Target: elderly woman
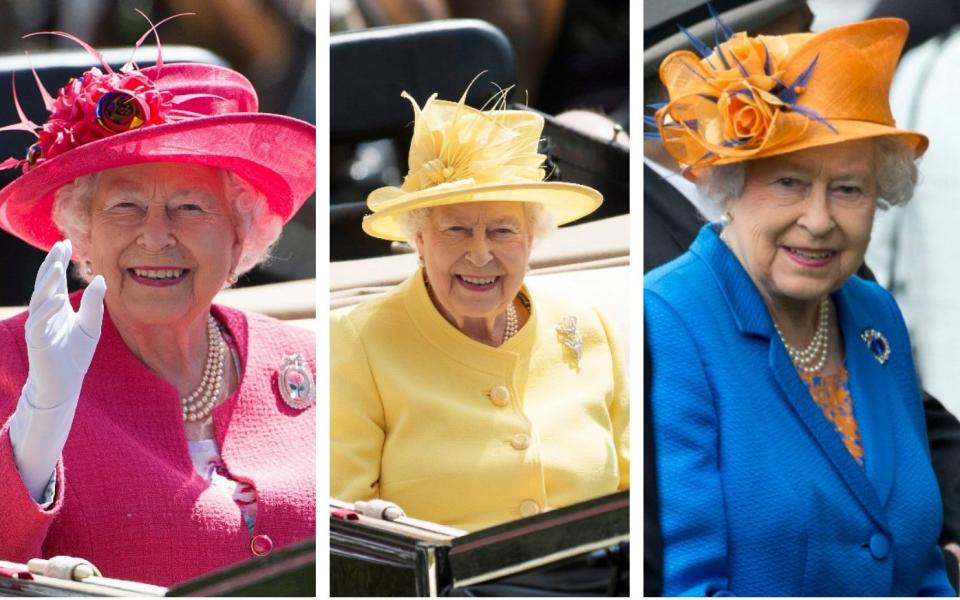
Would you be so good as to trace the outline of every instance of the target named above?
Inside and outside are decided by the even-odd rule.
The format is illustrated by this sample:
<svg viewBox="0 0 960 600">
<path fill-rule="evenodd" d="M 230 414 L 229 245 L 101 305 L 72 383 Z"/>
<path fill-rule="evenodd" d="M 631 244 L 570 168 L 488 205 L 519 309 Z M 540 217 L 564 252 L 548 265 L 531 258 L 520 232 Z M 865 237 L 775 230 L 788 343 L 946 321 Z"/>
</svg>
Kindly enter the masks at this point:
<svg viewBox="0 0 960 600">
<path fill-rule="evenodd" d="M 886 19 L 852 24 L 817 33 L 753 38 L 738 34 L 701 58 L 686 51 L 667 56 L 660 69 L 671 100 L 656 113 L 664 146 L 706 193 L 723 202 L 723 221 L 705 226 L 686 254 L 645 276 L 645 328 L 652 366 L 650 390 L 662 518 L 664 595 L 953 595 L 936 542 L 942 518 L 938 487 L 929 460 L 921 402 L 906 327 L 890 294 L 854 275 L 863 260 L 877 203 L 898 204 L 908 201 L 916 178 L 915 160 L 928 145 L 924 135 L 896 129 L 885 98 L 907 28 L 905 21 Z"/>
<path fill-rule="evenodd" d="M 25 121 L 18 127 L 38 132 L 38 140 L 22 162 L 23 174 L 0 192 L 0 226 L 30 243 L 50 251 L 38 274 L 28 312 L 0 322 L 0 504 L 3 508 L 0 559 L 24 562 L 34 557 L 71 554 L 91 561 L 107 576 L 168 586 L 315 534 L 314 386 L 315 338 L 310 332 L 211 303 L 218 292 L 267 256 L 282 227 L 314 190 L 314 127 L 288 117 L 258 113 L 256 93 L 245 77 L 229 69 L 199 64 L 163 65 L 159 57 L 155 67 L 114 71 L 105 64 L 69 81 L 49 103 L 50 117 L 42 127 Z M 67 294 L 66 275 L 71 257 L 80 277 L 90 282 L 83 294 Z"/>
<path fill-rule="evenodd" d="M 604 318 L 595 310 L 542 294 L 524 284 L 533 243 L 555 225 L 570 222 L 596 210 L 602 199 L 596 190 L 575 184 L 543 181 L 542 156 L 536 151 L 544 120 L 536 113 L 501 109 L 481 111 L 465 106 L 463 97 L 459 103 L 430 98 L 421 110 L 413 100 L 415 120 L 408 172 L 402 188 L 382 188 L 371 193 L 363 229 L 373 237 L 410 241 L 419 254 L 422 267 L 388 295 L 331 316 L 331 494 L 346 501 L 380 498 L 397 503 L 408 515 L 467 530 L 479 529 L 629 487 L 627 387 L 618 352 Z"/>
</svg>

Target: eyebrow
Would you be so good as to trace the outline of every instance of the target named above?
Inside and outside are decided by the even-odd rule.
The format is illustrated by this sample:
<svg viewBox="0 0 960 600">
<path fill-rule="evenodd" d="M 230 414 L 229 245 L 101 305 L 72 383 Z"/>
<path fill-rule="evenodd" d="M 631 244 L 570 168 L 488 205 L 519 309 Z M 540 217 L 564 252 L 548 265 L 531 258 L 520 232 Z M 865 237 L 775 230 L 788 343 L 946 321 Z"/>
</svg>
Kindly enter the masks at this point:
<svg viewBox="0 0 960 600">
<path fill-rule="evenodd" d="M 514 216 L 507 216 L 491 221 L 490 226 L 510 225 L 520 226 L 522 220 Z"/>
<path fill-rule="evenodd" d="M 814 170 L 805 164 L 784 158 L 768 170 L 772 173 L 775 174 L 785 171 L 795 172 L 806 175 L 812 174 Z M 853 177 L 860 178 L 869 178 L 871 174 L 868 168 L 851 167 L 846 165 L 830 178 L 833 180 Z"/>
<path fill-rule="evenodd" d="M 205 186 L 186 186 L 175 190 L 170 195 L 167 199 L 177 199 L 186 196 L 199 197 L 208 202 L 214 202 L 215 198 L 214 194 Z M 112 192 L 117 193 L 143 192 L 148 188 L 137 180 L 131 179 L 119 179 L 109 183 L 111 184 Z"/>
<path fill-rule="evenodd" d="M 136 180 L 128 179 L 118 179 L 113 181 L 109 182 L 110 187 L 114 189 L 126 192 L 127 191 L 140 191 L 146 188 L 145 186 Z"/>
<path fill-rule="evenodd" d="M 183 188 L 177 190 L 170 195 L 168 199 L 171 200 L 180 199 L 184 197 L 201 200 L 210 204 L 215 204 L 215 196 L 208 190 L 200 188 Z"/>
</svg>

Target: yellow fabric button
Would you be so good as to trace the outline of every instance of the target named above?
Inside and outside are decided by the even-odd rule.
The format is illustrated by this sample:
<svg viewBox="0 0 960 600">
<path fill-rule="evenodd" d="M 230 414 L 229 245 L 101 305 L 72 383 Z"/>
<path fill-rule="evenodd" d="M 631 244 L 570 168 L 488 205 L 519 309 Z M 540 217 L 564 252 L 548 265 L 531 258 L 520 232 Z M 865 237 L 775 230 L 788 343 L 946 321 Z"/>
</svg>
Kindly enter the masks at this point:
<svg viewBox="0 0 960 600">
<path fill-rule="evenodd" d="M 541 511 L 540 507 L 538 503 L 532 500 L 524 500 L 520 505 L 520 512 L 522 516 L 527 517 L 535 515 L 540 513 Z"/>
<path fill-rule="evenodd" d="M 514 435 L 511 441 L 511 445 L 514 449 L 519 450 L 523 450 L 528 448 L 530 443 L 530 437 L 526 434 L 520 433 L 515 435 Z"/>
<path fill-rule="evenodd" d="M 490 392 L 490 400 L 496 405 L 501 407 L 505 406 L 509 403 L 510 393 L 507 387 L 499 385 L 492 388 Z"/>
</svg>

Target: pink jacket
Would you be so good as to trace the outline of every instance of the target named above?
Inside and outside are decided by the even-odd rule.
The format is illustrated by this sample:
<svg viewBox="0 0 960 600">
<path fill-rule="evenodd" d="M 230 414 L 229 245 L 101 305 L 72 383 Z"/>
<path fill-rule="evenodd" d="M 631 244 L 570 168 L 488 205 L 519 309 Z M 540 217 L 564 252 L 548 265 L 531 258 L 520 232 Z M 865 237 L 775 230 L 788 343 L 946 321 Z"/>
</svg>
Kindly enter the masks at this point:
<svg viewBox="0 0 960 600">
<path fill-rule="evenodd" d="M 250 535 L 233 500 L 213 489 L 195 473 L 187 448 L 177 390 L 141 364 L 126 347 L 107 314 L 104 319 L 102 335 L 83 386 L 73 425 L 57 469 L 57 490 L 53 507 L 42 511 L 31 498 L 16 469 L 7 428 L 28 371 L 23 313 L 0 323 L 0 560 L 26 562 L 28 558 L 67 555 L 82 557 L 97 565 L 105 576 L 169 586 L 252 556 Z M 299 411 L 285 405 L 278 390 L 278 372 L 285 354 L 301 353 L 315 377 L 315 335 L 265 317 L 214 305 L 213 314 L 227 327 L 240 351 L 243 375 L 238 391 L 213 410 L 214 428 L 223 461 L 234 480 L 252 482 L 258 494 L 255 536 L 267 536 L 275 548 L 315 535 L 315 404 Z"/>
</svg>

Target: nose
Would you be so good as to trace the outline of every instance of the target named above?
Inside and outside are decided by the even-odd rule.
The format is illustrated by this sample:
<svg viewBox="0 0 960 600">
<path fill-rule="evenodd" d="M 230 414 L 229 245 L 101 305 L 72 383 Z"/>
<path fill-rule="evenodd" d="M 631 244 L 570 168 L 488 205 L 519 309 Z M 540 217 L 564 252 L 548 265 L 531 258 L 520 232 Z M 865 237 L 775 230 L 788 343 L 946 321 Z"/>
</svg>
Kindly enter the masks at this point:
<svg viewBox="0 0 960 600">
<path fill-rule="evenodd" d="M 827 235 L 835 228 L 836 224 L 833 218 L 826 185 L 813 185 L 810 190 L 808 197 L 804 201 L 803 211 L 798 220 L 798 225 L 805 229 L 814 237 L 822 237 Z"/>
<path fill-rule="evenodd" d="M 473 266 L 483 266 L 490 262 L 492 255 L 486 233 L 482 228 L 476 228 L 481 231 L 474 231 L 466 254 L 466 258 Z"/>
<path fill-rule="evenodd" d="M 147 207 L 140 233 L 137 239 L 138 245 L 143 249 L 150 252 L 160 252 L 176 244 L 176 239 L 173 234 L 171 221 L 165 207 L 151 203 Z"/>
</svg>

